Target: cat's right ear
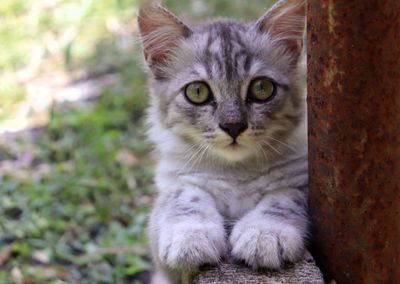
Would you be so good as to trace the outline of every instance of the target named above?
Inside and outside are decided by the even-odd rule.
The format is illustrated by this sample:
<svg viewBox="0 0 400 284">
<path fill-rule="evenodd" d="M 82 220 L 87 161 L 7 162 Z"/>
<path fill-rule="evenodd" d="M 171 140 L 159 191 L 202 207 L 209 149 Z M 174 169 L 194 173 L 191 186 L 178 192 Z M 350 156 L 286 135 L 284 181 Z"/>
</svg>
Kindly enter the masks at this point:
<svg viewBox="0 0 400 284">
<path fill-rule="evenodd" d="M 163 69 L 170 59 L 171 53 L 179 44 L 184 39 L 191 35 L 191 29 L 170 12 L 164 8 L 158 5 L 146 4 L 139 9 L 138 21 L 139 29 L 143 45 L 144 56 L 147 63 L 154 75 L 162 77 Z"/>
<path fill-rule="evenodd" d="M 299 56 L 303 47 L 303 38 L 306 22 L 306 0 L 280 0 L 257 21 L 254 27 L 258 31 L 268 35 L 274 40 L 282 44 L 286 49 L 290 53 L 296 58 Z"/>
</svg>

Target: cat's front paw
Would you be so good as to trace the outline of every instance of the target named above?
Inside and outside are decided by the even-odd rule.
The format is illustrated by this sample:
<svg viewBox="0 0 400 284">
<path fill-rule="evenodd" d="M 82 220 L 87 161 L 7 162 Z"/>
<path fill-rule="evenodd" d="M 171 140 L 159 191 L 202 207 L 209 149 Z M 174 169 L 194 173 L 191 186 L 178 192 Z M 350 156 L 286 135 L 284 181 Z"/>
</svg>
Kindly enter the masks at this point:
<svg viewBox="0 0 400 284">
<path fill-rule="evenodd" d="M 180 225 L 182 226 L 173 226 L 166 232 L 160 236 L 159 249 L 159 257 L 162 263 L 169 268 L 191 270 L 196 268 L 203 264 L 210 263 L 217 263 L 221 257 L 225 256 L 227 251 L 226 240 L 224 229 L 222 227 L 214 226 Z"/>
<path fill-rule="evenodd" d="M 295 262 L 304 254 L 304 241 L 301 232 L 295 227 L 291 225 L 275 223 L 267 224 L 254 224 L 243 222 L 239 222 L 234 228 L 230 237 L 230 241 L 232 246 L 232 255 L 235 259 L 244 261 L 255 269 L 258 268 L 265 268 L 278 269 L 282 267 L 285 261 Z"/>
</svg>

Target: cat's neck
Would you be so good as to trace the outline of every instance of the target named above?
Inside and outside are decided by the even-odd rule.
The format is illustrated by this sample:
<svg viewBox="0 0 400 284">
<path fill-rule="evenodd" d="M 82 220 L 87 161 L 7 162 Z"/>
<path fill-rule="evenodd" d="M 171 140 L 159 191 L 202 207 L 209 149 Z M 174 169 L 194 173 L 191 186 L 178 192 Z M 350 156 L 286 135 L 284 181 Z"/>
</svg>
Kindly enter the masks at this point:
<svg viewBox="0 0 400 284">
<path fill-rule="evenodd" d="M 164 172 L 170 172 L 179 175 L 204 174 L 225 175 L 232 175 L 240 177 L 244 175 L 256 176 L 261 175 L 280 164 L 284 163 L 288 160 L 292 160 L 298 158 L 307 158 L 307 143 L 299 144 L 297 148 L 281 152 L 280 155 L 272 155 L 267 158 L 266 157 L 254 156 L 239 162 L 228 162 L 215 157 L 209 153 L 200 158 L 201 157 L 191 159 L 181 153 L 172 153 L 161 155 L 158 165 L 158 170 Z"/>
</svg>

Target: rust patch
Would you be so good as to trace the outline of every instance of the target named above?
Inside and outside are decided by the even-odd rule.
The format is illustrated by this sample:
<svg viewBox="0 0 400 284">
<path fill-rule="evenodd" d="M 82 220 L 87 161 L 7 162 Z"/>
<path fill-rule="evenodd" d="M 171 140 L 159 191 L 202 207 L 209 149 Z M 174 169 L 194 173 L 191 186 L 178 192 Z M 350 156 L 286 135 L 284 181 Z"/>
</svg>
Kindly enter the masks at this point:
<svg viewBox="0 0 400 284">
<path fill-rule="evenodd" d="M 308 0 L 308 103 L 310 179 L 310 212 L 315 225 L 316 257 L 328 280 L 333 278 L 339 283 L 400 283 L 400 0 L 381 1 L 375 0 L 352 1 L 344 0 Z"/>
</svg>

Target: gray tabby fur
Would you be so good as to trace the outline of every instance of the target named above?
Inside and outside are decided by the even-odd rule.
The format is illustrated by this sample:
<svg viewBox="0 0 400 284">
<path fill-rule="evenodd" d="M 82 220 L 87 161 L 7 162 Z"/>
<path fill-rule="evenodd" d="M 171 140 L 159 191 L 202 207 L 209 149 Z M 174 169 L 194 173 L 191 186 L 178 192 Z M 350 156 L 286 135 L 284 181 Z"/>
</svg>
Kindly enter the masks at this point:
<svg viewBox="0 0 400 284">
<path fill-rule="evenodd" d="M 297 261 L 304 252 L 308 226 L 306 207 L 308 175 L 307 170 L 306 117 L 304 73 L 305 65 L 301 50 L 302 37 L 305 23 L 305 5 L 303 0 L 282 0 L 275 5 L 254 24 L 246 24 L 235 21 L 221 20 L 195 27 L 189 27 L 163 8 L 156 6 L 143 6 L 139 14 L 139 25 L 142 37 L 145 57 L 149 67 L 150 106 L 148 110 L 149 136 L 154 143 L 159 160 L 155 180 L 159 194 L 149 222 L 149 235 L 152 254 L 156 266 L 161 275 L 171 283 L 183 283 L 186 276 L 205 263 L 218 263 L 225 257 L 242 260 L 253 268 L 265 267 L 279 270 L 285 261 Z M 251 103 L 246 100 L 247 89 L 252 79 L 265 75 L 277 83 L 277 92 L 273 99 L 265 103 Z M 193 81 L 206 81 L 214 95 L 214 102 L 199 106 L 188 103 L 183 94 L 183 87 Z M 218 127 L 222 120 L 245 118 L 249 126 L 237 139 L 239 145 L 231 146 L 232 138 Z"/>
</svg>

